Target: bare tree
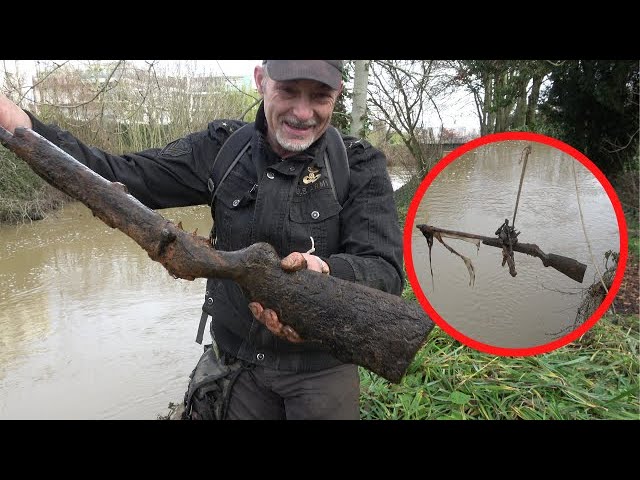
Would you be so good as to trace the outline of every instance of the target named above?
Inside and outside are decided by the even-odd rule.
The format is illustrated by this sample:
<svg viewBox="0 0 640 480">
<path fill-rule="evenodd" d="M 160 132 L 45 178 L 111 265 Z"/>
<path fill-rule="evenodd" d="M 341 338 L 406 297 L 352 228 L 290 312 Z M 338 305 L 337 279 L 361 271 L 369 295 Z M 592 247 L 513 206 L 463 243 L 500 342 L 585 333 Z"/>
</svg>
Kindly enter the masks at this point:
<svg viewBox="0 0 640 480">
<path fill-rule="evenodd" d="M 205 128 L 212 118 L 244 118 L 249 110 L 255 110 L 256 95 L 241 77 L 220 76 L 198 71 L 196 65 L 182 62 L 162 68 L 157 61 L 138 62 L 124 61 L 105 62 L 101 61 L 67 62 L 60 64 L 45 61 L 40 64 L 32 80 L 31 91 L 34 100 L 31 110 L 43 119 L 57 124 L 75 134 L 84 141 L 114 152 L 130 151 L 163 145 L 190 132 Z M 6 76 L 5 84 L 17 81 Z"/>
<path fill-rule="evenodd" d="M 447 87 L 440 69 L 440 63 L 433 60 L 378 60 L 371 63 L 370 68 L 371 81 L 369 85 L 369 101 L 372 106 L 371 113 L 372 118 L 382 121 L 399 137 L 415 162 L 418 174 L 424 175 L 440 156 L 439 136 L 443 126 L 436 99 Z M 440 120 L 440 128 L 434 132 L 432 127 L 426 127 L 426 117 L 433 112 Z"/>
</svg>

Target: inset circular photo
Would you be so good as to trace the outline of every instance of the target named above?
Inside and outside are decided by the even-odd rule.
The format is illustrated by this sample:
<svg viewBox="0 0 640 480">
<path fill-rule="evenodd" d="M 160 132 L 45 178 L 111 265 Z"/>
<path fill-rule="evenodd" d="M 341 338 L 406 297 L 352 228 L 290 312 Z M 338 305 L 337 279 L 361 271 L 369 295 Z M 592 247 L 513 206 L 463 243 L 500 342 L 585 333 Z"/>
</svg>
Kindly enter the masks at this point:
<svg viewBox="0 0 640 480">
<path fill-rule="evenodd" d="M 409 280 L 420 303 L 437 324 L 455 338 L 468 346 L 489 353 L 508 356 L 523 356 L 544 353 L 568 344 L 588 330 L 608 309 L 620 287 L 627 258 L 627 231 L 621 205 L 611 185 L 599 169 L 585 156 L 567 144 L 543 135 L 524 132 L 510 132 L 482 137 L 458 148 L 439 162 L 422 182 L 409 208 L 404 233 L 405 261 Z"/>
</svg>

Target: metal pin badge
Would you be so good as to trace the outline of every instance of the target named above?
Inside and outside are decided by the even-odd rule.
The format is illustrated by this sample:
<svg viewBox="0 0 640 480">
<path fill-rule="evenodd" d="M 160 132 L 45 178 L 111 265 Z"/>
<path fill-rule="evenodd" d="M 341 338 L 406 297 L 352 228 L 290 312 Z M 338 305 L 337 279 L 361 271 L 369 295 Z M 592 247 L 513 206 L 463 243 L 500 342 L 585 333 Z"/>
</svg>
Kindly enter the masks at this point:
<svg viewBox="0 0 640 480">
<path fill-rule="evenodd" d="M 320 171 L 316 166 L 312 165 L 307 168 L 309 175 L 303 177 L 303 183 L 306 184 L 314 183 L 316 181 L 321 177 L 321 173 L 317 173 Z"/>
</svg>

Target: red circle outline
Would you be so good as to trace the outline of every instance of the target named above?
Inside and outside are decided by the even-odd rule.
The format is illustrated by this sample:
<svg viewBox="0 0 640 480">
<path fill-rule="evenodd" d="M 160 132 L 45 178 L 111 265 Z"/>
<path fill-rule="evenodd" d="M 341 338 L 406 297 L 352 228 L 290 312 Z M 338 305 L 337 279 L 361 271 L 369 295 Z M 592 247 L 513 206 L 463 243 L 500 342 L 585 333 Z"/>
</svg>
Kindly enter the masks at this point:
<svg viewBox="0 0 640 480">
<path fill-rule="evenodd" d="M 628 237 L 625 219 L 621 204 L 613 187 L 596 165 L 584 155 L 574 148 L 557 139 L 540 134 L 528 132 L 506 132 L 487 135 L 471 141 L 457 148 L 440 160 L 430 171 L 420 184 L 409 206 L 404 227 L 404 237 L 405 265 L 409 281 L 419 302 L 428 315 L 447 333 L 464 344 L 481 351 L 501 356 L 529 356 L 548 352 L 561 347 L 581 336 L 603 316 L 613 301 L 621 285 L 628 257 Z M 614 208 L 620 234 L 620 251 L 617 269 L 611 288 L 601 304 L 586 322 L 566 335 L 549 343 L 528 348 L 515 348 L 497 347 L 477 341 L 461 333 L 449 325 L 435 310 L 428 301 L 419 284 L 414 267 L 411 247 L 412 243 L 413 225 L 419 205 L 428 187 L 443 169 L 461 155 L 479 146 L 506 140 L 522 140 L 542 143 L 559 149 L 581 162 L 598 180 L 604 188 Z"/>
</svg>

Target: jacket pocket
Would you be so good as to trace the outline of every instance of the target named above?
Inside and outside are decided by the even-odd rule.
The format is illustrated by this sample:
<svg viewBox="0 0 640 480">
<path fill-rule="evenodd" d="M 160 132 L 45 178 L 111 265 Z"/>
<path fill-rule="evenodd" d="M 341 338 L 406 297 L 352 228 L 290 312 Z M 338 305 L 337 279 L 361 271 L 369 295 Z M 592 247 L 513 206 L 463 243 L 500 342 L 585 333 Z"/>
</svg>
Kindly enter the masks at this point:
<svg viewBox="0 0 640 480">
<path fill-rule="evenodd" d="M 220 186 L 216 199 L 215 221 L 216 225 L 216 247 L 222 250 L 236 250 L 248 246 L 249 241 L 258 186 L 251 180 L 241 176 L 232 171 Z"/>
<path fill-rule="evenodd" d="M 319 190 L 291 203 L 289 217 L 291 226 L 290 251 L 307 252 L 311 247 L 310 237 L 313 237 L 315 249 L 314 255 L 326 257 L 335 252 L 339 245 L 340 221 L 340 214 L 342 207 L 334 197 L 330 190 Z"/>
</svg>

